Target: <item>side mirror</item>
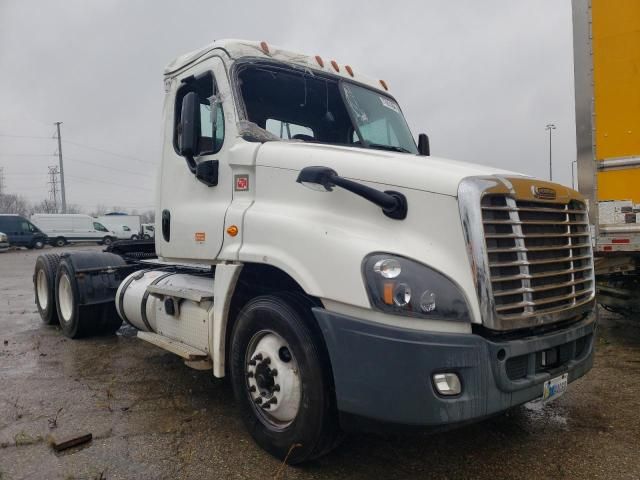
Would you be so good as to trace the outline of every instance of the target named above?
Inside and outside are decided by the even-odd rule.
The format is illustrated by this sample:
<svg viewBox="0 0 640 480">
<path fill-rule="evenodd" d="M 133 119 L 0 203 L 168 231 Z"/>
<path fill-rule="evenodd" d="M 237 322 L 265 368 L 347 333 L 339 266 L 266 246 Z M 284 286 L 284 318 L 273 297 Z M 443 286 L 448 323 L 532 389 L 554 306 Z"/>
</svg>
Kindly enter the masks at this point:
<svg viewBox="0 0 640 480">
<path fill-rule="evenodd" d="M 195 173 L 196 169 L 196 165 L 193 158 L 198 152 L 198 144 L 201 130 L 200 119 L 200 102 L 197 92 L 188 92 L 182 99 L 180 128 L 179 133 L 178 145 L 181 155 L 184 156 L 191 171 Z"/>
<path fill-rule="evenodd" d="M 420 135 L 419 133 L 418 147 L 419 155 L 424 156 L 430 156 L 430 149 L 429 138 L 427 134 L 421 133 Z"/>
<path fill-rule="evenodd" d="M 321 166 L 312 166 L 303 168 L 300 172 L 296 181 L 314 190 L 331 192 L 336 185 L 367 200 L 380 207 L 385 215 L 390 218 L 400 220 L 406 218 L 407 214 L 407 204 L 406 197 L 401 193 L 393 191 L 385 191 L 383 192 L 357 182 L 339 176 L 336 171 L 330 168 Z"/>
</svg>

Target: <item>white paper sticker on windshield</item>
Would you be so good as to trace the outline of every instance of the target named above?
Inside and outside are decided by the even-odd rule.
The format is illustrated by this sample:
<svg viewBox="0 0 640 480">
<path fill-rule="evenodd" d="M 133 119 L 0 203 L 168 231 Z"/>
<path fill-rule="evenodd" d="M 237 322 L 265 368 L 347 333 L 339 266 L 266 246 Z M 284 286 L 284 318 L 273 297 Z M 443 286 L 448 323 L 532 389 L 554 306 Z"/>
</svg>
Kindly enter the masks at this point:
<svg viewBox="0 0 640 480">
<path fill-rule="evenodd" d="M 382 104 L 384 106 L 394 111 L 399 114 L 400 112 L 399 106 L 393 101 L 385 97 L 380 96 L 382 97 L 379 97 Z"/>
</svg>

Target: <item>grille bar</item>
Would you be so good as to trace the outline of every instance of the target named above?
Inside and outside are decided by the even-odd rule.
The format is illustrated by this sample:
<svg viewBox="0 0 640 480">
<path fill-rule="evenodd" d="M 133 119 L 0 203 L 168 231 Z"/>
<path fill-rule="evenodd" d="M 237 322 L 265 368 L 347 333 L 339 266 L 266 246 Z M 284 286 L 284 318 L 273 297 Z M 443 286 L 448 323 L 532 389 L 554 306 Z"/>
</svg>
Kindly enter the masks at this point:
<svg viewBox="0 0 640 480">
<path fill-rule="evenodd" d="M 505 253 L 521 251 L 530 251 L 535 252 L 542 251 L 567 250 L 577 249 L 590 247 L 590 244 L 586 243 L 581 243 L 579 244 L 563 245 L 543 247 L 517 247 L 495 248 L 488 248 L 488 253 Z"/>
<path fill-rule="evenodd" d="M 532 293 L 549 290 L 555 289 L 561 287 L 570 287 L 592 281 L 588 278 L 576 280 L 563 283 L 531 288 L 527 290 Z M 519 293 L 523 293 L 528 289 L 522 288 L 507 290 L 499 290 L 494 292 L 494 297 L 503 296 L 514 295 Z"/>
<path fill-rule="evenodd" d="M 555 203 L 518 200 L 507 194 L 487 194 L 481 199 L 482 216 L 489 273 L 493 294 L 493 306 L 496 316 L 504 320 L 527 318 L 558 311 L 565 311 L 591 300 L 594 288 L 593 263 L 586 207 L 582 201 L 571 200 L 566 203 Z"/>
<path fill-rule="evenodd" d="M 568 299 L 566 298 L 573 299 L 591 293 L 588 291 L 581 291 L 581 292 L 568 295 L 564 296 L 553 297 L 549 297 L 542 300 L 532 301 L 524 301 L 500 307 L 496 307 L 497 312 L 513 310 L 515 308 L 530 306 L 535 306 L 544 305 L 561 301 Z"/>
<path fill-rule="evenodd" d="M 572 272 L 577 272 L 590 271 L 593 267 L 589 266 L 582 268 L 578 268 L 553 271 L 550 271 L 538 274 L 533 274 L 523 277 L 521 274 L 508 276 L 492 276 L 491 278 L 492 282 L 510 281 L 515 280 L 519 280 L 523 278 L 544 278 L 556 276 L 567 275 Z"/>
<path fill-rule="evenodd" d="M 499 234 L 487 233 L 484 238 L 491 239 L 497 239 L 520 238 L 560 238 L 577 237 L 575 236 L 584 237 L 589 237 L 592 235 L 588 232 L 577 232 L 569 234 L 544 234 L 546 233 L 524 235 L 520 234 Z"/>
</svg>

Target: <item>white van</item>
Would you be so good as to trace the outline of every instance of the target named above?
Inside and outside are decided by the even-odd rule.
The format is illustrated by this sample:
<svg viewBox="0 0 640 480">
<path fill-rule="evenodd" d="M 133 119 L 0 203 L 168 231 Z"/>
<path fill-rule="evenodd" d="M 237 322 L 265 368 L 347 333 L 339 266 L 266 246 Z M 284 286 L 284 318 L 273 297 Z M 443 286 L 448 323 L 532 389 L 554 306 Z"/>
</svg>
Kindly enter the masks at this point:
<svg viewBox="0 0 640 480">
<path fill-rule="evenodd" d="M 108 214 L 97 217 L 97 221 L 104 225 L 110 230 L 115 233 L 118 239 L 123 239 L 136 240 L 140 238 L 141 227 L 140 216 L 117 213 L 110 213 Z"/>
<path fill-rule="evenodd" d="M 111 244 L 117 237 L 115 233 L 90 216 L 81 214 L 35 214 L 31 216 L 31 221 L 41 230 L 49 236 L 51 245 L 57 246 L 61 247 L 69 243 L 92 241 L 107 245 Z"/>
</svg>

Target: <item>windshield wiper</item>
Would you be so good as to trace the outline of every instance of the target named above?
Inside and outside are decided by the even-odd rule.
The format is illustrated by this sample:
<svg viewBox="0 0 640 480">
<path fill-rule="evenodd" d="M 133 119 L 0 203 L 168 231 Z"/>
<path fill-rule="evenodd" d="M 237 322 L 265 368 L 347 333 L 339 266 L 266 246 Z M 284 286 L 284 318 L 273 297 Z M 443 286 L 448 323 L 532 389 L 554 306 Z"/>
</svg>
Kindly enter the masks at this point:
<svg viewBox="0 0 640 480">
<path fill-rule="evenodd" d="M 409 150 L 403 147 L 397 146 L 388 145 L 384 144 L 368 143 L 368 146 L 371 148 L 384 150 L 391 151 L 406 153 L 414 153 Z"/>
</svg>

